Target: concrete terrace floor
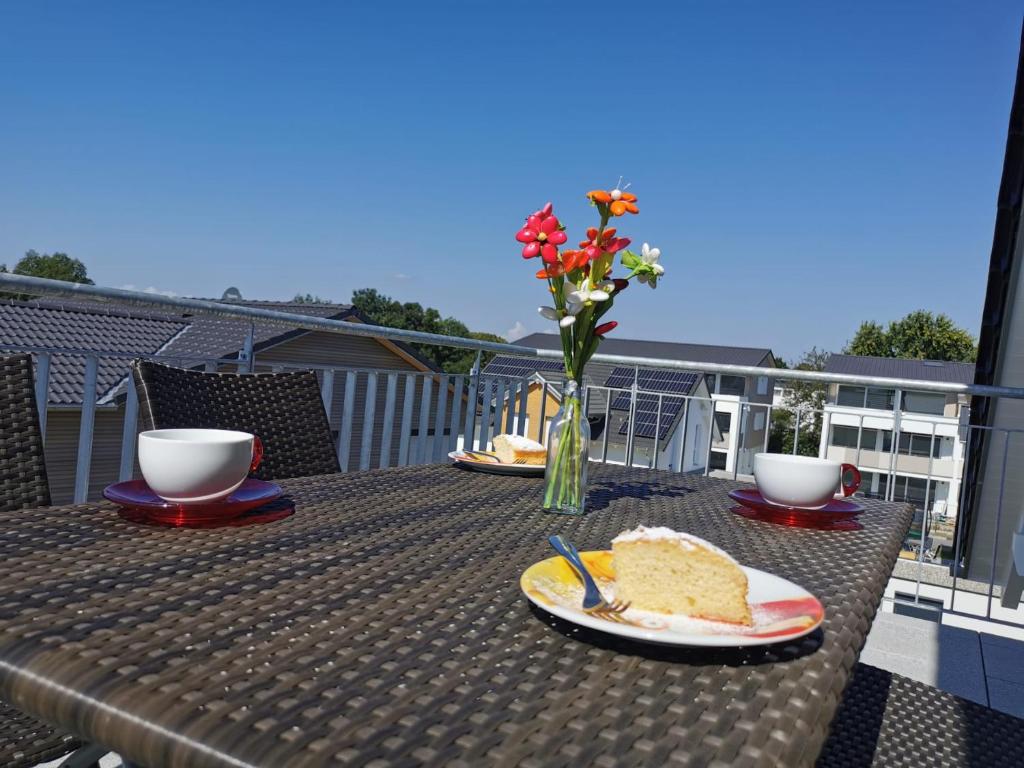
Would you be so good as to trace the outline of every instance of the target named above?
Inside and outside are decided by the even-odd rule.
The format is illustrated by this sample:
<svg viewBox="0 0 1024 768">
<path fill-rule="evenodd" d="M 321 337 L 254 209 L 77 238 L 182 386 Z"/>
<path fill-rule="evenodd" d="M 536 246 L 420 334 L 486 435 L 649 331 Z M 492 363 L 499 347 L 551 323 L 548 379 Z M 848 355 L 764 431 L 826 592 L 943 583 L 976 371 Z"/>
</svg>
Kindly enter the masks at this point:
<svg viewBox="0 0 1024 768">
<path fill-rule="evenodd" d="M 892 613 L 880 612 L 876 617 L 860 658 L 861 662 L 919 681 L 994 709 L 1024 718 L 1024 642 Z"/>
</svg>

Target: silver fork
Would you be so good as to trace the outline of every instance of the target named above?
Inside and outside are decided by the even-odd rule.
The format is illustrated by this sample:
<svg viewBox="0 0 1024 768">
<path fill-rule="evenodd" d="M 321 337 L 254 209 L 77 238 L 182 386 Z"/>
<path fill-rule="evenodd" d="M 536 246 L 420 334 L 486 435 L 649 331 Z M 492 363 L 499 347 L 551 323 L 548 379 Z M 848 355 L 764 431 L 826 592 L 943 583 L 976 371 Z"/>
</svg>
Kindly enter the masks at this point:
<svg viewBox="0 0 1024 768">
<path fill-rule="evenodd" d="M 631 604 L 616 598 L 609 602 L 603 596 L 594 580 L 575 547 L 561 535 L 554 535 L 549 538 L 549 542 L 556 551 L 571 564 L 583 581 L 585 589 L 582 609 L 587 612 L 602 615 L 613 615 L 623 613 Z"/>
</svg>

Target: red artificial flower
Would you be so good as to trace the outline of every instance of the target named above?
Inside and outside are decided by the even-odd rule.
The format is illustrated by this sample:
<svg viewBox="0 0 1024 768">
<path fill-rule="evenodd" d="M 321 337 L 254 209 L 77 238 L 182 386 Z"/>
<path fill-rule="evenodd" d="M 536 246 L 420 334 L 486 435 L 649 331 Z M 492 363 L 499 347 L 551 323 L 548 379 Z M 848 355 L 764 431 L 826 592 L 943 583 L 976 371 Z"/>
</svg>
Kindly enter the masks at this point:
<svg viewBox="0 0 1024 768">
<path fill-rule="evenodd" d="M 565 233 L 561 230 L 559 220 L 552 213 L 552 204 L 548 203 L 544 207 L 527 218 L 524 226 L 516 235 L 516 239 L 524 245 L 522 256 L 527 259 L 541 255 L 544 261 L 550 264 L 557 263 L 558 259 L 558 253 L 557 246 L 565 243 L 568 239 Z"/>
<path fill-rule="evenodd" d="M 629 281 L 621 278 L 617 278 L 613 280 L 615 288 L 616 293 L 620 292 L 626 289 L 629 285 Z"/>
<path fill-rule="evenodd" d="M 628 238 L 615 238 L 616 228 L 607 228 L 601 233 L 600 244 L 596 240 L 598 233 L 597 228 L 591 227 L 587 231 L 587 240 L 581 241 L 580 246 L 591 260 L 597 259 L 603 252 L 614 253 L 628 246 L 632 241 Z"/>
<path fill-rule="evenodd" d="M 615 321 L 610 321 L 596 327 L 594 330 L 594 335 L 598 337 L 602 337 L 614 329 L 619 324 Z"/>
</svg>

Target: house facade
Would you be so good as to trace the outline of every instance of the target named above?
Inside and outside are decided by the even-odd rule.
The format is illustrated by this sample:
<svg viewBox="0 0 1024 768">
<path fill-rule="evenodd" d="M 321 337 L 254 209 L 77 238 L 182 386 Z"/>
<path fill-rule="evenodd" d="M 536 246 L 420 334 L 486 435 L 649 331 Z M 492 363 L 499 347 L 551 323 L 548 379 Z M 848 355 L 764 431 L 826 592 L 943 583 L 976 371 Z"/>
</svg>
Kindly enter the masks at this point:
<svg viewBox="0 0 1024 768">
<path fill-rule="evenodd" d="M 363 422 L 368 412 L 373 414 L 375 435 L 384 430 L 384 382 L 389 373 L 395 373 L 398 402 L 404 402 L 406 388 L 412 386 L 411 440 L 415 441 L 424 422 L 428 433 L 435 431 L 436 397 L 431 400 L 426 420 L 419 419 L 425 375 L 437 372 L 433 366 L 406 345 L 388 341 L 208 315 L 192 315 L 104 303 L 44 300 L 25 302 L 10 300 L 0 302 L 0 351 L 33 351 L 37 362 L 44 351 L 49 369 L 46 409 L 41 409 L 48 476 L 54 504 L 70 503 L 84 486 L 86 499 L 97 499 L 105 486 L 123 476 L 122 452 L 128 371 L 132 358 L 146 358 L 181 367 L 223 371 L 252 370 L 259 372 L 296 368 L 309 368 L 337 369 L 329 403 L 325 403 L 340 456 L 346 453 L 340 441 L 348 436 L 347 454 L 357 458 Z M 364 322 L 352 306 L 258 302 L 240 302 L 247 305 L 351 322 Z M 78 351 L 97 351 L 94 409 L 91 426 L 83 427 L 83 406 L 86 396 L 86 357 Z M 352 378 L 352 420 L 347 429 L 341 421 L 349 378 L 345 371 L 358 371 Z M 401 423 L 395 419 L 387 464 L 398 464 Z M 370 371 L 380 373 L 382 384 L 375 389 L 376 408 L 366 409 Z M 372 467 L 382 464 L 379 441 L 370 457 Z M 84 441 L 92 450 L 82 452 Z M 139 475 L 136 463 L 131 474 Z"/>
<path fill-rule="evenodd" d="M 957 517 L 960 496 L 966 435 L 964 427 L 969 414 L 969 397 L 957 395 L 832 383 L 828 388 L 822 424 L 820 456 L 858 466 L 862 476 L 860 495 L 909 502 L 941 521 Z M 896 359 L 833 354 L 826 363 L 825 372 L 832 373 L 970 384 L 974 375 L 974 364 L 942 361 Z"/>
<path fill-rule="evenodd" d="M 621 366 L 593 362 L 586 368 L 587 411 L 592 433 L 591 457 L 598 460 L 685 472 L 714 470 L 752 472 L 753 453 L 764 449 L 767 435 L 767 407 L 771 402 L 773 384 L 770 375 L 746 377 L 706 374 L 698 369 L 700 363 L 719 363 L 774 368 L 775 360 L 770 350 L 710 345 L 605 338 L 601 345 L 601 353 L 696 363 L 693 371 Z M 516 382 L 529 379 L 526 409 L 529 425 L 527 435 L 544 443 L 548 424 L 557 411 L 564 379 L 560 361 L 498 356 L 485 367 L 483 377 L 505 377 Z M 515 343 L 525 346 L 556 350 L 562 347 L 556 334 L 532 334 Z M 500 413 L 507 415 L 507 404 Z"/>
</svg>

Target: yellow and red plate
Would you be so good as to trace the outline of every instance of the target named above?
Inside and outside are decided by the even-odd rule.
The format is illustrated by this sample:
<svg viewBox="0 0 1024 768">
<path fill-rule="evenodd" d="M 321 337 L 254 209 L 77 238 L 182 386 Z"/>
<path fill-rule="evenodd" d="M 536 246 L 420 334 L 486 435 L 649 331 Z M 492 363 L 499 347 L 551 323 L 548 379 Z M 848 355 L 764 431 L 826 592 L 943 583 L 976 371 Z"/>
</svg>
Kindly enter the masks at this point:
<svg viewBox="0 0 1024 768">
<path fill-rule="evenodd" d="M 578 625 L 632 639 L 669 645 L 716 647 L 733 647 L 766 645 L 793 640 L 814 631 L 824 620 L 824 608 L 818 599 L 801 587 L 783 578 L 749 567 L 741 566 L 748 578 L 748 597 L 754 621 L 751 627 L 684 616 L 641 611 L 631 608 L 620 614 L 587 613 L 582 608 L 583 586 L 577 574 L 563 557 L 555 556 L 531 565 L 521 576 L 520 587 L 529 600 L 551 614 Z M 582 551 L 581 556 L 607 599 L 614 597 L 615 581 L 611 551 Z"/>
</svg>

